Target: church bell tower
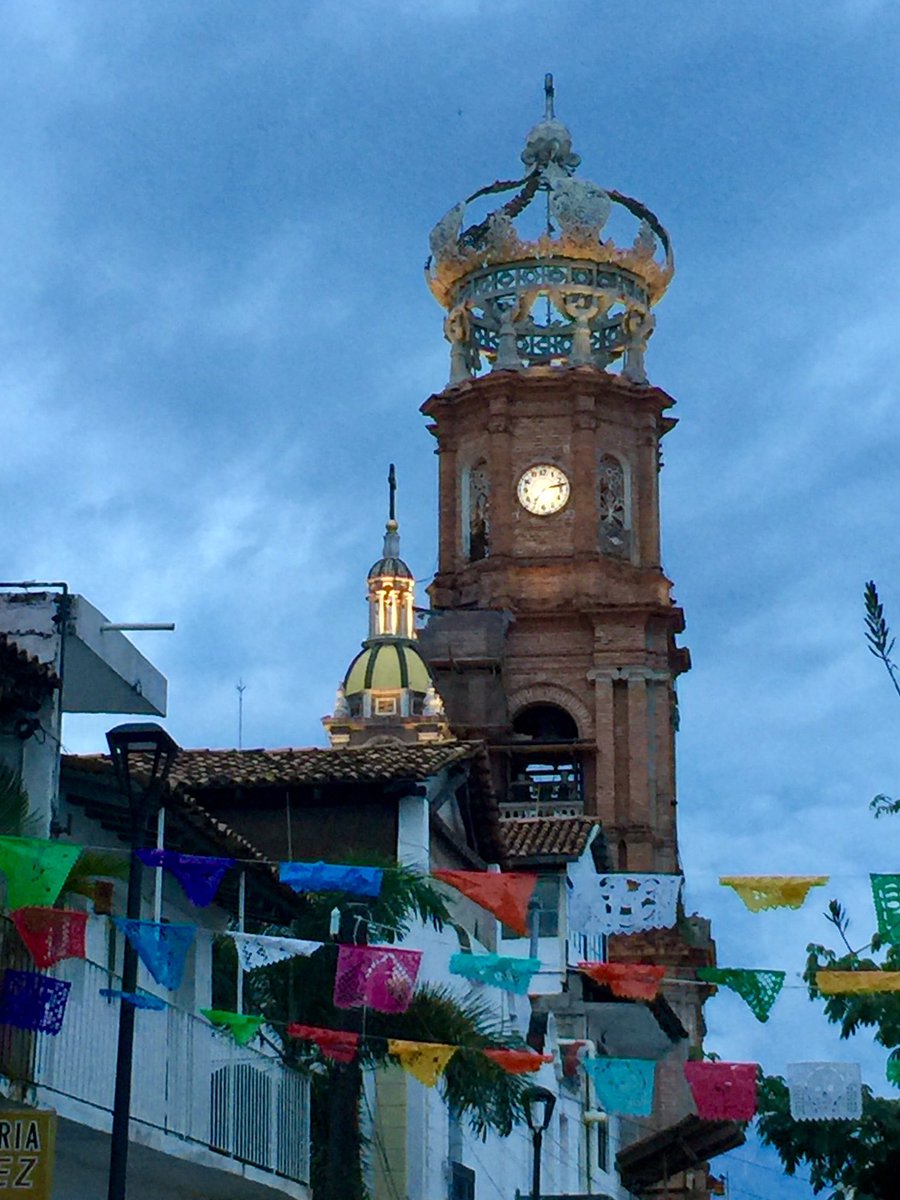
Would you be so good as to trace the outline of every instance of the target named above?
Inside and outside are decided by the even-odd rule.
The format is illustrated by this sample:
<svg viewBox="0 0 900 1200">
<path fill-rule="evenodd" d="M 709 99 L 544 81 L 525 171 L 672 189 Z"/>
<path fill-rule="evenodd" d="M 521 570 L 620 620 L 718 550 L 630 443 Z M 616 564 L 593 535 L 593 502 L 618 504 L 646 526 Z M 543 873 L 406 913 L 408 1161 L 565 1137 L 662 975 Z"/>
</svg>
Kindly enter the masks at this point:
<svg viewBox="0 0 900 1200">
<path fill-rule="evenodd" d="M 674 426 L 671 397 L 648 380 L 644 361 L 656 306 L 674 275 L 669 235 L 652 212 L 637 200 L 577 177 L 571 134 L 555 115 L 552 78 L 547 76 L 545 117 L 527 135 L 520 178 L 479 189 L 448 212 L 432 231 L 427 282 L 446 312 L 444 332 L 450 347 L 450 382 L 422 406 L 437 442 L 440 466 L 439 569 L 430 589 L 431 609 L 417 644 L 432 670 L 455 735 L 486 740 L 503 811 L 510 816 L 588 814 L 602 819 L 613 863 L 619 870 L 678 870 L 675 813 L 676 678 L 690 666 L 688 651 L 675 645 L 684 621 L 660 562 L 659 478 L 662 438 Z"/>
</svg>

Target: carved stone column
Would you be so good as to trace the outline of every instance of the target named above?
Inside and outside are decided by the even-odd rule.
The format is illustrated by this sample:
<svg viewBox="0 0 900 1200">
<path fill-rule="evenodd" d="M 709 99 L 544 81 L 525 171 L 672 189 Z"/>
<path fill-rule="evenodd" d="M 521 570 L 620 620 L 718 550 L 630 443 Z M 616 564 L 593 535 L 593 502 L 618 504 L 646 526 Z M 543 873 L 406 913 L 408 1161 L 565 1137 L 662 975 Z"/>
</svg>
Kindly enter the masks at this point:
<svg viewBox="0 0 900 1200">
<path fill-rule="evenodd" d="M 454 445 L 444 442 L 438 444 L 440 504 L 439 517 L 439 571 L 443 574 L 448 574 L 459 568 L 461 535 L 458 518 L 461 508 L 459 491 L 460 485 L 457 467 L 458 456 Z"/>
<path fill-rule="evenodd" d="M 610 673 L 590 672 L 588 678 L 593 680 L 595 692 L 595 736 L 597 749 L 595 790 L 593 797 L 586 798 L 589 806 L 587 810 L 591 815 L 599 816 L 606 828 L 611 829 L 616 823 L 616 814 L 614 780 L 614 725 L 612 679 Z"/>
<path fill-rule="evenodd" d="M 659 440 L 656 416 L 647 413 L 642 421 L 638 437 L 638 449 L 636 501 L 636 522 L 639 551 L 639 561 L 642 566 L 656 567 L 660 565 L 660 539 L 658 469 Z"/>
<path fill-rule="evenodd" d="M 487 429 L 490 436 L 490 460 L 489 464 L 492 493 L 496 500 L 492 505 L 492 544 L 491 553 L 493 557 L 511 555 L 513 543 L 511 517 L 513 506 L 510 497 L 513 486 L 512 475 L 512 441 L 509 412 L 509 396 L 504 392 L 490 397 L 487 421 Z"/>
<path fill-rule="evenodd" d="M 574 548 L 576 554 L 591 554 L 597 552 L 596 448 L 596 422 L 595 395 L 578 392 L 574 397 L 572 444 L 573 466 L 573 493 L 575 497 L 575 515 Z"/>
</svg>

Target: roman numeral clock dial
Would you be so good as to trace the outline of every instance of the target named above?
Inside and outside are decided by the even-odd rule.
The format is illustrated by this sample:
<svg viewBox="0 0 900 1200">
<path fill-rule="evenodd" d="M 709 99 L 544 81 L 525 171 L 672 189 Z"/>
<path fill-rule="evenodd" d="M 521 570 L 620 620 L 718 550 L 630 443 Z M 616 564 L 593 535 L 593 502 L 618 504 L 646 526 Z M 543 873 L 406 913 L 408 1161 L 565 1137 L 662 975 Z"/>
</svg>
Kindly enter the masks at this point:
<svg viewBox="0 0 900 1200">
<path fill-rule="evenodd" d="M 535 515 L 544 516 L 558 512 L 565 507 L 570 495 L 570 484 L 566 475 L 559 467 L 549 464 L 536 464 L 524 472 L 520 478 L 517 487 L 517 498 L 525 510 Z"/>
</svg>

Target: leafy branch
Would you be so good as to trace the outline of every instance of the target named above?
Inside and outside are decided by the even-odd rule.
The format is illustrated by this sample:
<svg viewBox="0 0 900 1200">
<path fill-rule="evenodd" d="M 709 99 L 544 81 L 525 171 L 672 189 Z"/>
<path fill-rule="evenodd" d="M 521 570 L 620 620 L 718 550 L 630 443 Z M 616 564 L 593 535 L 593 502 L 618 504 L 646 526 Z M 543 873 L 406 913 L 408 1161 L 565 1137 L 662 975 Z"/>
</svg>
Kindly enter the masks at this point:
<svg viewBox="0 0 900 1200">
<path fill-rule="evenodd" d="M 890 658 L 895 642 L 885 618 L 883 605 L 879 599 L 875 582 L 871 580 L 866 583 L 864 595 L 866 614 L 866 638 L 870 652 L 884 664 L 896 692 L 900 697 L 900 680 L 898 680 L 898 667 Z"/>
<path fill-rule="evenodd" d="M 829 903 L 827 913 L 823 914 L 826 920 L 834 926 L 851 956 L 856 954 L 849 942 L 846 935 L 850 922 L 849 916 L 839 901 L 832 899 Z"/>
</svg>

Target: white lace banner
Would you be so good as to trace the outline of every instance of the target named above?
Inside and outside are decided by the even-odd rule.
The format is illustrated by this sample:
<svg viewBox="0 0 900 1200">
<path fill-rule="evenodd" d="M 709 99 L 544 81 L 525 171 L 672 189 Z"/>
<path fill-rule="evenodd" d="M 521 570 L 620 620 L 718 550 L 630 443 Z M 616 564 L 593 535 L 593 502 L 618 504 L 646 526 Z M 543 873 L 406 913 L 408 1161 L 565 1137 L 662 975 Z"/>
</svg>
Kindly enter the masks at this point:
<svg viewBox="0 0 900 1200">
<path fill-rule="evenodd" d="M 862 1082 L 860 1065 L 856 1063 L 810 1062 L 787 1064 L 786 1077 L 789 1089 L 791 1116 L 796 1120 L 856 1120 L 862 1116 Z"/>
<path fill-rule="evenodd" d="M 674 926 L 677 919 L 677 904 L 683 876 L 675 874 L 620 873 L 600 875 L 579 872 L 572 881 L 574 886 L 569 902 L 571 932 L 590 935 L 628 934 L 650 929 Z"/>
<path fill-rule="evenodd" d="M 228 936 L 234 939 L 240 964 L 245 972 L 261 967 L 268 966 L 292 957 L 301 956 L 309 956 L 322 946 L 322 942 L 275 936 L 258 935 L 229 931 Z"/>
</svg>

